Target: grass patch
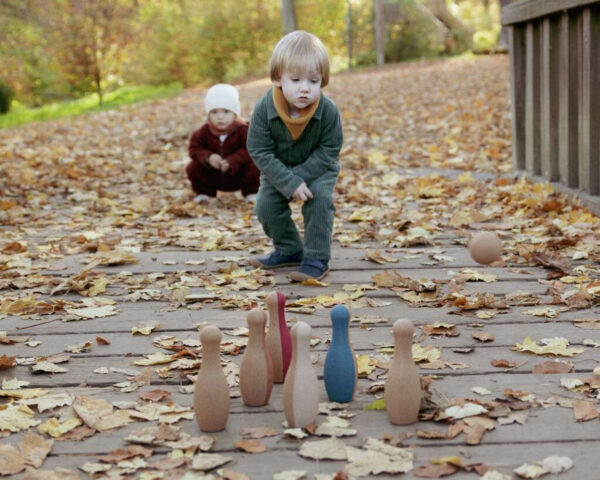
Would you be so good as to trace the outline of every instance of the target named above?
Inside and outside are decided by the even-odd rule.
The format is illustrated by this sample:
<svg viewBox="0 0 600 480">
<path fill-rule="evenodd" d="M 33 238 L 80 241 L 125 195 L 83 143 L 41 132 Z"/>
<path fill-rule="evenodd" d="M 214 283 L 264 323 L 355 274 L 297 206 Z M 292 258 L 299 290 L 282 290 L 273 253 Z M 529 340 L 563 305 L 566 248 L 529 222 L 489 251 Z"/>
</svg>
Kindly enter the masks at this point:
<svg viewBox="0 0 600 480">
<path fill-rule="evenodd" d="M 111 109 L 130 104 L 152 99 L 166 98 L 178 94 L 182 89 L 180 84 L 175 83 L 170 85 L 154 86 L 126 86 L 105 95 L 103 105 L 98 105 L 98 94 L 91 94 L 80 99 L 45 105 L 41 107 L 30 109 L 13 100 L 11 112 L 0 116 L 0 128 L 14 127 L 32 122 L 43 121 Z"/>
</svg>

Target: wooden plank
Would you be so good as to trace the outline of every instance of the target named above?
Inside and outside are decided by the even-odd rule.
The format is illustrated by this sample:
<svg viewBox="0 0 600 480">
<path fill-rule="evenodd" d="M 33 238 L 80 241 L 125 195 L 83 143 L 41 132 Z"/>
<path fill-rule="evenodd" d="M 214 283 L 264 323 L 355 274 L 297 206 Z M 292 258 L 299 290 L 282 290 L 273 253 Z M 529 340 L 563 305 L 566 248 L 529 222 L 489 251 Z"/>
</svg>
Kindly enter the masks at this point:
<svg viewBox="0 0 600 480">
<path fill-rule="evenodd" d="M 586 8 L 581 13 L 580 26 L 581 30 L 580 37 L 580 64 L 579 68 L 581 76 L 579 90 L 579 124 L 580 128 L 579 145 L 580 185 L 585 192 L 594 195 L 600 194 L 600 134 L 600 95 L 598 91 L 600 80 L 600 5 L 592 8 Z"/>
<path fill-rule="evenodd" d="M 598 440 L 594 422 L 583 424 L 576 424 L 571 409 L 556 407 L 546 409 L 536 408 L 524 411 L 530 414 L 526 424 L 497 425 L 495 429 L 486 433 L 483 441 L 486 446 L 509 444 L 518 436 L 519 443 L 535 443 L 543 438 L 546 442 L 563 442 L 589 440 Z M 358 447 L 364 444 L 369 437 L 378 438 L 385 433 L 395 434 L 411 433 L 412 437 L 405 442 L 411 445 L 427 447 L 431 445 L 465 447 L 464 437 L 460 435 L 452 439 L 423 439 L 416 436 L 417 429 L 447 431 L 447 424 L 443 422 L 418 422 L 413 425 L 401 427 L 390 424 L 385 411 L 351 410 L 358 415 L 350 419 L 351 426 L 358 431 L 357 435 L 342 438 L 346 444 Z M 276 405 L 277 411 L 259 411 L 251 407 L 242 407 L 242 411 L 230 414 L 226 429 L 213 436 L 217 440 L 212 448 L 214 452 L 222 453 L 235 450 L 235 443 L 242 438 L 239 432 L 245 428 L 268 427 L 280 432 L 280 435 L 262 438 L 261 442 L 269 449 L 296 449 L 299 445 L 295 439 L 284 437 L 282 424 L 285 419 L 282 410 L 282 399 L 278 397 Z M 68 441 L 56 442 L 52 453 L 64 455 L 98 453 L 127 445 L 123 438 L 133 432 L 151 424 L 142 421 L 132 423 L 114 432 L 101 432 L 81 443 Z M 193 420 L 185 420 L 177 423 L 181 430 L 193 436 L 202 434 Z M 326 417 L 321 415 L 317 419 L 317 424 L 325 423 Z M 157 447 L 158 452 L 170 451 L 168 447 Z M 326 438 L 317 436 L 305 440 L 312 441 Z M 322 402 L 327 402 L 326 397 L 321 397 Z M 275 390 L 281 389 L 281 385 L 276 385 Z M 183 406 L 191 406 L 192 397 L 190 403 Z"/>
<path fill-rule="evenodd" d="M 112 371 L 111 368 L 122 369 L 133 369 L 141 372 L 146 367 L 135 365 L 134 361 L 142 357 L 133 356 L 129 357 L 121 356 L 94 357 L 90 356 L 84 357 L 73 357 L 61 366 L 68 368 L 68 372 L 60 374 L 31 374 L 26 366 L 20 366 L 0 371 L 0 380 L 15 378 L 30 381 L 32 387 L 70 387 L 84 385 L 93 387 L 108 386 L 126 380 L 126 375 L 117 371 Z M 533 364 L 540 363 L 541 357 L 513 351 L 506 347 L 477 346 L 472 354 L 457 353 L 447 347 L 441 351 L 441 361 L 447 362 L 443 368 L 430 369 L 425 365 L 419 365 L 419 371 L 421 375 L 432 374 L 439 375 L 480 376 L 495 373 L 501 370 L 491 365 L 492 360 L 503 359 L 515 362 L 517 366 L 510 372 L 519 373 L 530 372 Z M 588 348 L 576 357 L 575 371 L 590 373 L 596 365 L 597 352 L 592 348 Z M 169 384 L 176 385 L 188 383 L 184 376 L 165 379 L 158 378 L 154 373 L 153 378 L 153 385 Z M 321 377 L 326 354 L 325 351 L 314 351 L 314 358 L 319 360 L 315 367 Z M 371 347 L 367 349 L 354 349 L 357 354 L 373 355 L 375 350 Z M 103 374 L 93 373 L 100 367 L 106 367 L 110 373 Z M 224 357 L 239 363 L 241 357 Z M 454 369 L 456 364 L 466 364 L 466 368 Z M 149 366 L 152 371 L 165 365 Z M 524 335 L 515 341 L 523 341 Z M 424 342 L 424 344 L 431 344 L 434 342 Z M 175 375 L 181 373 L 176 370 Z"/>
<path fill-rule="evenodd" d="M 540 119 L 540 45 L 540 28 L 538 23 L 530 22 L 526 28 L 526 84 L 525 88 L 526 106 L 526 118 L 525 122 L 526 126 L 525 146 L 525 165 L 529 174 L 536 175 L 541 174 L 541 168 Z"/>
<path fill-rule="evenodd" d="M 410 318 L 417 327 L 415 341 L 422 342 L 444 348 L 474 346 L 485 348 L 491 346 L 508 348 L 523 338 L 515 338 L 515 327 L 520 329 L 522 337 L 529 336 L 534 339 L 554 337 L 567 337 L 572 345 L 581 345 L 584 340 L 594 336 L 592 331 L 575 327 L 571 322 L 533 323 L 526 325 L 514 322 L 505 315 L 496 315 L 493 320 L 481 320 L 477 318 L 465 318 L 435 315 L 435 320 L 430 316 L 417 320 Z M 125 353 L 137 356 L 163 350 L 153 346 L 152 340 L 159 335 L 174 336 L 181 341 L 188 340 L 198 341 L 200 332 L 190 324 L 186 328 L 168 329 L 160 329 L 149 336 L 130 334 L 131 323 L 117 326 L 117 331 L 102 334 L 103 337 L 112 343 L 108 345 L 98 345 L 95 340 L 96 334 L 92 332 L 65 332 L 31 336 L 30 338 L 42 343 L 33 349 L 17 344 L 4 346 L 3 351 L 8 356 L 43 356 L 56 354 L 72 346 L 79 345 L 88 341 L 92 344 L 90 353 L 73 354 L 73 357 L 94 358 L 109 356 L 121 356 Z M 389 322 L 370 326 L 367 333 L 358 322 L 351 322 L 350 335 L 355 348 L 362 350 L 373 349 L 378 342 L 392 343 L 391 328 L 396 317 L 387 317 Z M 314 351 L 326 351 L 331 334 L 328 311 L 319 316 L 301 317 L 288 313 L 288 320 L 308 320 L 313 328 L 312 335 L 321 339 L 322 343 L 314 347 Z M 421 334 L 419 326 L 430 325 L 436 320 L 454 324 L 460 335 L 453 337 L 438 337 Z M 221 328 L 224 342 L 233 338 L 242 339 L 247 337 L 232 336 L 232 329 L 245 325 L 245 314 L 240 313 L 235 320 L 215 323 Z M 496 338 L 493 342 L 481 344 L 470 335 L 481 331 L 492 334 Z M 482 326 L 472 328 L 473 324 Z"/>
<path fill-rule="evenodd" d="M 576 188 L 579 184 L 579 160 L 578 147 L 579 137 L 578 114 L 578 93 L 579 81 L 578 58 L 578 17 L 577 12 L 570 13 L 566 12 L 560 18 L 560 57 L 559 80 L 559 110 L 558 114 L 559 124 L 559 176 L 562 183 L 569 187 Z"/>
<path fill-rule="evenodd" d="M 544 18 L 541 23 L 542 31 L 541 37 L 542 41 L 541 94 L 541 173 L 549 181 L 555 181 L 559 180 L 558 155 L 558 142 L 559 138 L 558 131 L 559 85 L 559 58 L 560 54 L 559 41 L 559 26 L 558 17 L 553 16 Z"/>
<path fill-rule="evenodd" d="M 526 129 L 525 124 L 525 108 L 526 102 L 525 97 L 526 75 L 526 48 L 525 27 L 518 25 L 509 27 L 510 70 L 511 76 L 510 88 L 511 98 L 512 134 L 513 142 L 513 165 L 516 170 L 525 170 L 525 133 Z"/>
<path fill-rule="evenodd" d="M 516 23 L 528 21 L 552 14 L 556 13 L 560 13 L 566 10 L 594 4 L 599 0 L 521 0 L 512 3 L 502 9 L 501 16 L 501 21 L 502 25 L 508 25 Z"/>
<path fill-rule="evenodd" d="M 510 477 L 514 469 L 525 463 L 533 463 L 551 455 L 567 456 L 575 462 L 572 469 L 560 475 L 546 477 L 566 480 L 573 479 L 594 479 L 600 465 L 597 452 L 600 447 L 600 441 L 594 440 L 583 442 L 545 442 L 541 439 L 535 443 L 524 445 L 516 439 L 511 444 L 468 446 L 441 446 L 436 443 L 415 447 L 415 467 L 429 465 L 433 459 L 457 455 L 462 458 L 464 464 L 482 462 Z M 313 460 L 299 456 L 297 451 L 301 442 L 286 440 L 283 447 L 257 455 L 250 455 L 235 450 L 226 454 L 234 458 L 233 462 L 224 466 L 234 471 L 245 474 L 252 479 L 270 479 L 273 474 L 288 470 L 305 470 L 309 474 L 306 478 L 313 479 L 315 474 L 334 474 L 345 467 L 347 462 L 337 461 Z M 50 455 L 41 468 L 46 470 L 58 467 L 75 469 L 86 462 L 97 462 L 97 457 L 90 455 Z M 401 475 L 378 474 L 375 478 L 379 480 L 413 480 L 418 479 L 412 471 Z M 459 472 L 449 477 L 455 480 L 477 479 L 474 473 L 463 473 Z M 151 462 L 165 457 L 163 454 L 150 458 Z M 400 427 L 395 427 L 393 433 L 399 433 Z M 314 441 L 319 438 L 311 438 L 306 440 Z M 108 453 L 106 448 L 99 453 Z M 411 439 L 404 443 L 410 445 Z"/>
</svg>

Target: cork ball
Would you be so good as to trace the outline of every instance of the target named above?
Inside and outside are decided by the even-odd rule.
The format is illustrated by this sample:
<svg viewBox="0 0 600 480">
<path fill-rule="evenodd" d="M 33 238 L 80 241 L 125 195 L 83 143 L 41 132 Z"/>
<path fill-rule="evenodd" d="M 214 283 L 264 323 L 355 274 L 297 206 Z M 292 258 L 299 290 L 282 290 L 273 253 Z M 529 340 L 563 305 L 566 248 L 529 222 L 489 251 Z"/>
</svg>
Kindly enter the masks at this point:
<svg viewBox="0 0 600 480">
<path fill-rule="evenodd" d="M 474 261 L 480 264 L 487 265 L 501 259 L 502 249 L 502 242 L 496 233 L 492 232 L 483 232 L 472 236 L 469 242 L 468 247 L 470 254 Z"/>
</svg>

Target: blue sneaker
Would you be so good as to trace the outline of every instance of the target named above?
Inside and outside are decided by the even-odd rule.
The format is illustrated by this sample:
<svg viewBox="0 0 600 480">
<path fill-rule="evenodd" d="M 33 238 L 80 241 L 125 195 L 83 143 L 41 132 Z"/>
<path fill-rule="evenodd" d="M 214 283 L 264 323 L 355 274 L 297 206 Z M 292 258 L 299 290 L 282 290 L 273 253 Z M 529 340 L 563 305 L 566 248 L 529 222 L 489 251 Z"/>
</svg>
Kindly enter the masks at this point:
<svg viewBox="0 0 600 480">
<path fill-rule="evenodd" d="M 328 263 L 317 260 L 309 259 L 305 259 L 298 270 L 290 274 L 291 281 L 301 282 L 307 279 L 312 278 L 318 280 L 322 279 L 329 271 L 328 267 Z"/>
<path fill-rule="evenodd" d="M 274 251 L 264 256 L 252 258 L 249 263 L 256 268 L 271 269 L 290 266 L 297 266 L 301 264 L 303 256 L 303 252 L 301 251 L 292 255 L 287 255 L 275 249 Z"/>
</svg>

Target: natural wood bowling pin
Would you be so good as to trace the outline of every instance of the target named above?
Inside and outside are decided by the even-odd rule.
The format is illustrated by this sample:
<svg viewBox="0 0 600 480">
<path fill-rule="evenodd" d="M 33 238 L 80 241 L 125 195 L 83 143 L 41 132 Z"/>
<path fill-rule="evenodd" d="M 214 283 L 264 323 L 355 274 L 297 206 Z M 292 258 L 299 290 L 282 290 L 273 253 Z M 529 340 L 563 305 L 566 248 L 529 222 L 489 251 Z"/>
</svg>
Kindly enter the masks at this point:
<svg viewBox="0 0 600 480">
<path fill-rule="evenodd" d="M 319 395 L 319 385 L 316 374 L 311 363 L 310 352 L 311 327 L 306 323 L 300 321 L 293 326 L 291 333 L 293 352 L 290 367 L 283 386 L 284 408 L 286 419 L 291 428 L 301 428 L 314 423 L 318 413 Z"/>
<path fill-rule="evenodd" d="M 332 309 L 330 314 L 333 327 L 332 330 L 332 340 L 326 358 L 324 368 L 324 382 L 329 400 L 333 402 L 345 403 L 350 402 L 353 398 L 357 382 L 357 368 L 355 355 L 349 341 L 349 328 L 350 314 L 347 308 L 342 305 L 337 305 Z"/>
<path fill-rule="evenodd" d="M 220 363 L 220 349 L 221 333 L 218 327 L 210 325 L 203 328 L 200 336 L 202 347 L 202 364 L 196 380 L 194 395 L 194 409 L 197 422 L 201 430 L 205 432 L 215 432 L 225 429 L 229 415 L 230 401 L 228 384 Z"/>
<path fill-rule="evenodd" d="M 283 383 L 290 364 L 292 354 L 292 350 L 290 334 L 285 319 L 285 295 L 278 291 L 270 293 L 266 298 L 266 301 L 269 313 L 269 321 L 268 330 L 266 336 L 266 342 L 267 348 L 271 357 L 273 369 L 273 377 L 274 383 Z"/>
<path fill-rule="evenodd" d="M 266 314 L 263 310 L 252 309 L 247 317 L 247 321 L 249 330 L 248 343 L 242 359 L 239 376 L 239 382 L 242 398 L 245 404 L 249 406 L 262 406 L 268 403 L 272 391 L 273 381 L 273 372 L 270 354 L 266 349 L 265 338 Z"/>
<path fill-rule="evenodd" d="M 419 376 L 412 355 L 412 339 L 414 327 L 408 319 L 401 319 L 394 322 L 393 331 L 395 342 L 395 348 L 392 362 L 388 371 L 388 376 L 385 386 L 385 395 L 387 412 L 390 422 L 394 424 L 405 425 L 415 423 L 418 419 L 419 410 L 422 396 Z"/>
</svg>

